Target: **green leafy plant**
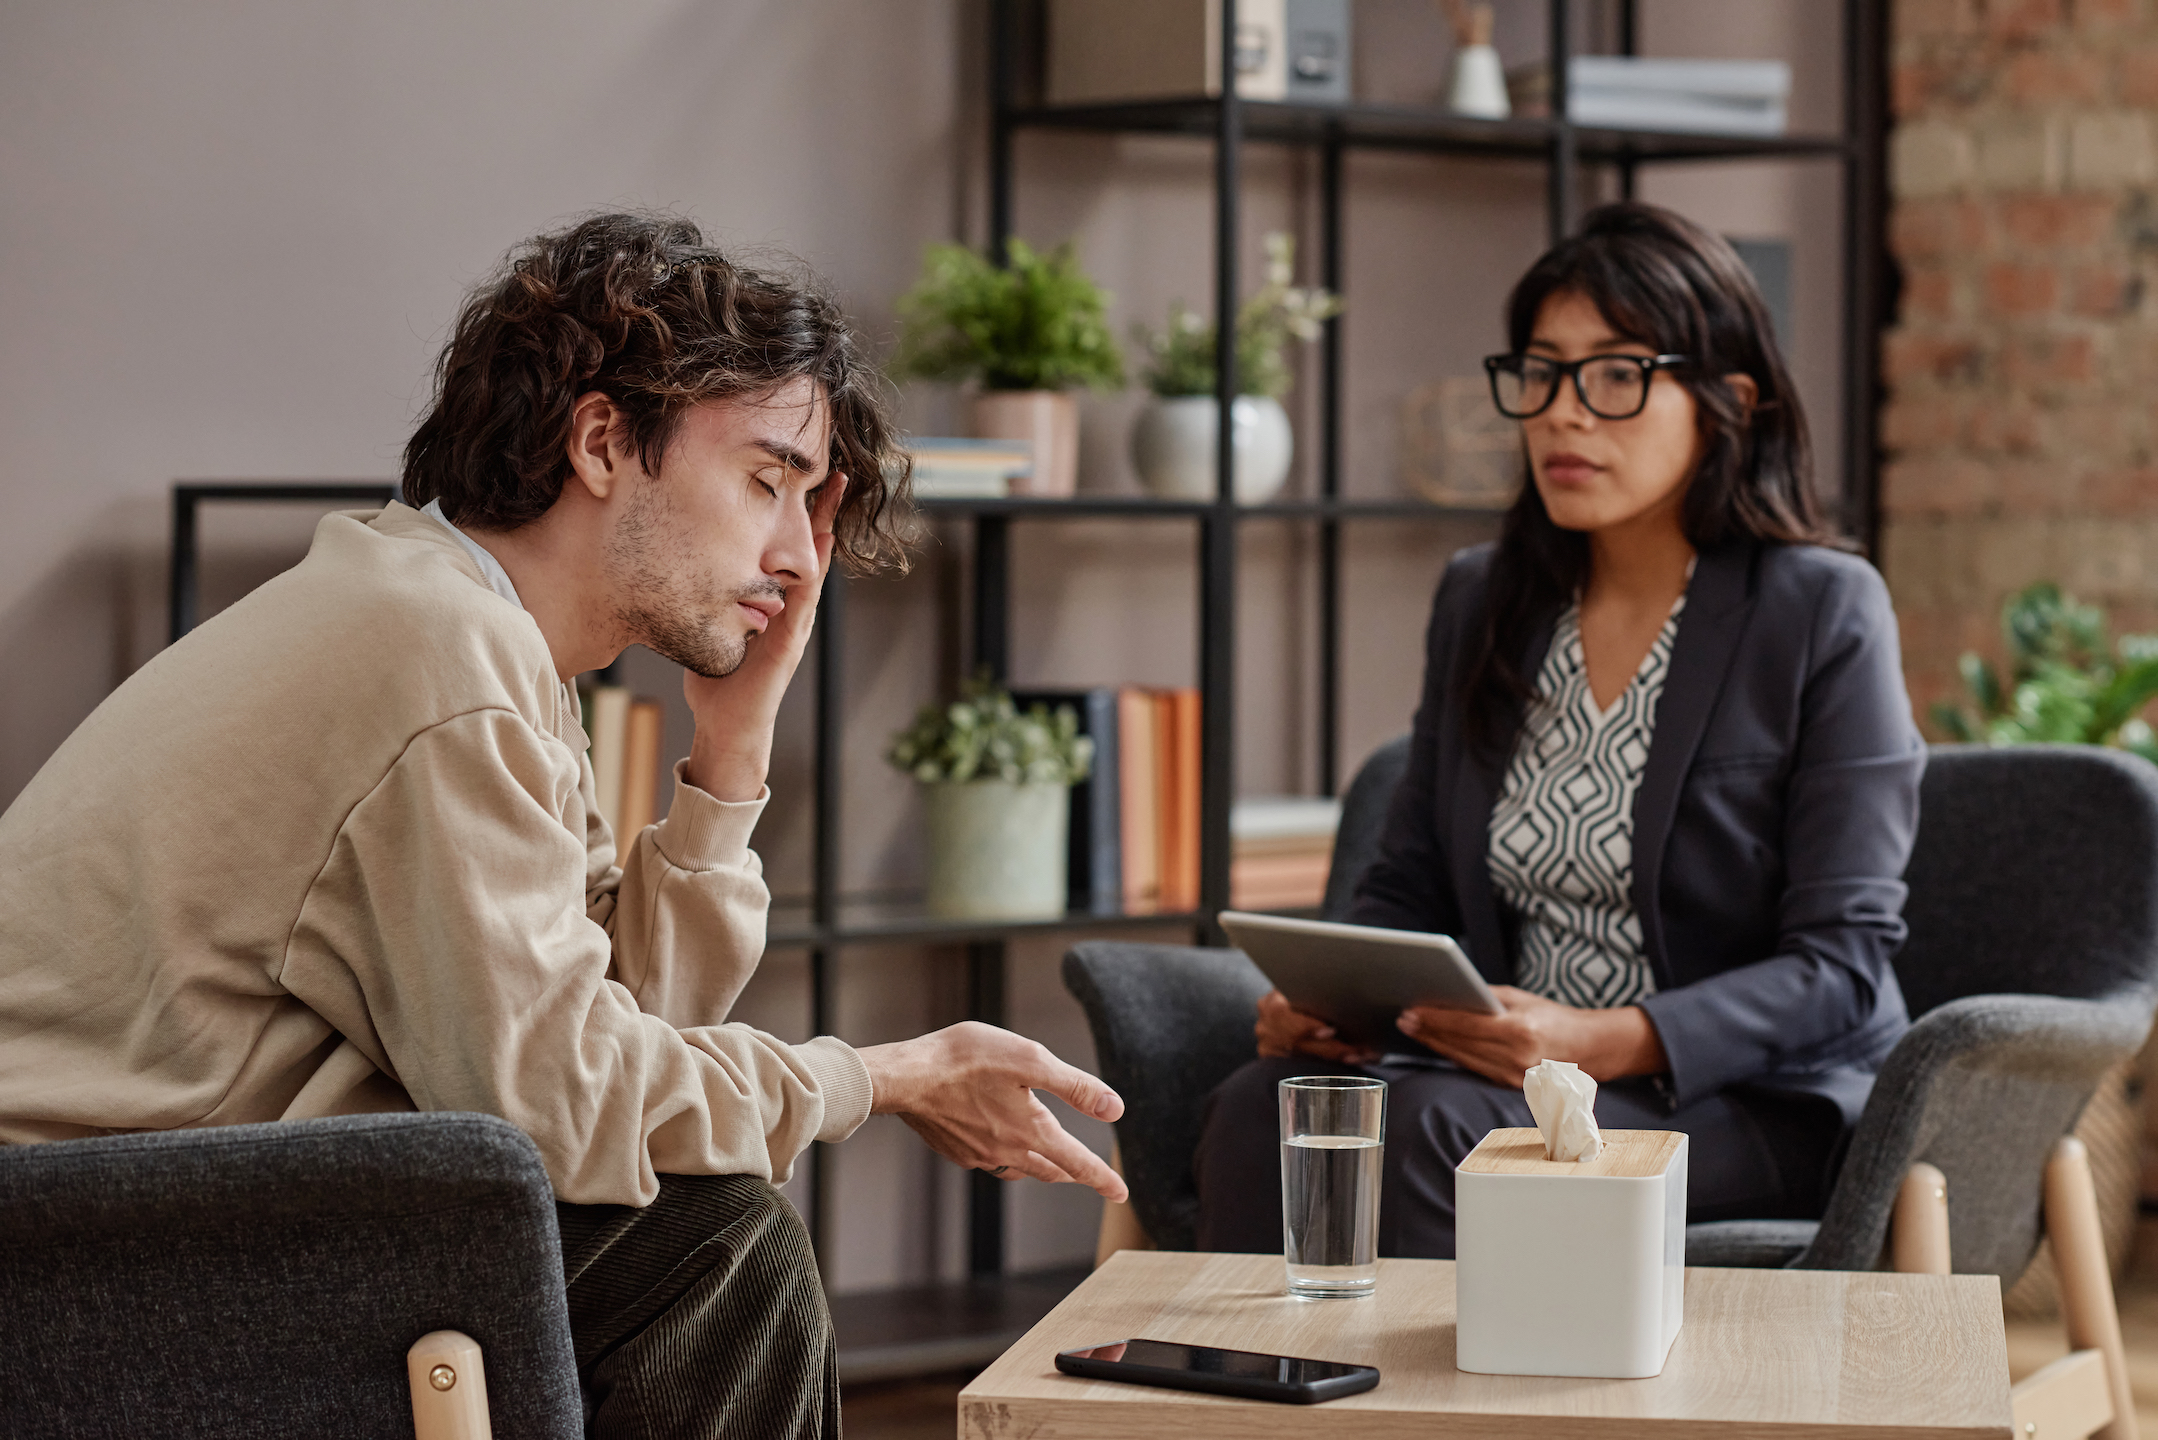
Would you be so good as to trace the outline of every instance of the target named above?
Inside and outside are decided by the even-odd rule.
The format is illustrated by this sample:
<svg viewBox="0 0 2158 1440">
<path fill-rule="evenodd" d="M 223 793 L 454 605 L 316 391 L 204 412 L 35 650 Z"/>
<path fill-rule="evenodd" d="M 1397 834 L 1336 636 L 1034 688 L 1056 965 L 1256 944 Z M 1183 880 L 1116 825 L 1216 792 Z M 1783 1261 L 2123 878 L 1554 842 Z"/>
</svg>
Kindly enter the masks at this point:
<svg viewBox="0 0 2158 1440">
<path fill-rule="evenodd" d="M 1078 385 L 1112 388 L 1123 384 L 1123 362 L 1106 320 L 1107 295 L 1079 266 L 1069 243 L 1043 255 L 1015 238 L 1008 243 L 1008 264 L 1002 267 L 962 245 L 933 245 L 925 251 L 921 279 L 898 303 L 903 335 L 893 369 L 895 376 L 955 383 L 978 378 L 987 390 L 1062 390 Z"/>
<path fill-rule="evenodd" d="M 1320 337 L 1322 322 L 1341 312 L 1341 301 L 1325 289 L 1294 287 L 1294 240 L 1285 232 L 1266 235 L 1267 282 L 1241 305 L 1237 322 L 1237 374 L 1239 394 L 1279 397 L 1288 391 L 1292 378 L 1286 353 L 1291 339 L 1307 343 Z M 1171 306 L 1167 324 L 1159 334 L 1139 326 L 1134 333 L 1148 357 L 1144 380 L 1158 398 L 1213 395 L 1216 388 L 1216 327 L 1179 303 Z"/>
<path fill-rule="evenodd" d="M 2158 635 L 2123 636 L 2116 647 L 2108 644 L 2103 610 L 2077 601 L 2051 582 L 2036 583 L 2008 598 L 2001 621 L 2012 664 L 2007 683 L 1976 653 L 1964 653 L 1958 666 L 1972 699 L 1969 706 L 1938 703 L 1930 710 L 1933 721 L 1954 739 L 1999 744 L 2056 742 L 2112 745 L 2158 761 L 2158 738 L 2140 713 L 2158 693 Z"/>
<path fill-rule="evenodd" d="M 892 765 L 924 783 L 961 783 L 992 780 L 1070 785 L 1085 779 L 1092 769 L 1093 740 L 1078 733 L 1076 711 L 1067 704 L 1053 710 L 1038 703 L 1022 713 L 1009 693 L 983 675 L 963 686 L 960 699 L 947 705 L 924 705 L 911 726 L 893 736 L 886 758 Z"/>
</svg>

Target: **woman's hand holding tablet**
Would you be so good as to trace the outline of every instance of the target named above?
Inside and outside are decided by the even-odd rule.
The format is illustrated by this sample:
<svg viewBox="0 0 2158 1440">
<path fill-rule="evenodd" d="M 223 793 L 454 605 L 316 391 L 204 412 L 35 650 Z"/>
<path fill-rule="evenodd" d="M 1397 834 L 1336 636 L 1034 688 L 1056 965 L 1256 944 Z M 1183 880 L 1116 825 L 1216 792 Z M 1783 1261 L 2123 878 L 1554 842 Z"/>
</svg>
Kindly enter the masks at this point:
<svg viewBox="0 0 2158 1440">
<path fill-rule="evenodd" d="M 1418 1006 L 1407 1009 L 1397 1023 L 1402 1033 L 1467 1069 L 1505 1086 L 1520 1088 L 1526 1070 L 1546 1058 L 1573 1062 L 1598 1082 L 1663 1072 L 1669 1068 L 1662 1044 L 1645 1011 L 1637 1005 L 1596 1010 L 1575 1008 L 1513 986 L 1490 987 L 1505 1011 L 1495 1017 L 1452 1008 Z"/>
</svg>

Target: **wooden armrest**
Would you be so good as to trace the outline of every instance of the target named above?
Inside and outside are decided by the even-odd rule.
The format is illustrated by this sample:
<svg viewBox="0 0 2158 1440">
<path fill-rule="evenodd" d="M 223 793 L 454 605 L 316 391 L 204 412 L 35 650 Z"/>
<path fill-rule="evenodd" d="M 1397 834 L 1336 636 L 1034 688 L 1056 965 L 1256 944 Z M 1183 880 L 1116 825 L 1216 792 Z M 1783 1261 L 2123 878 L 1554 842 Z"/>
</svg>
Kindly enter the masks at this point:
<svg viewBox="0 0 2158 1440">
<path fill-rule="evenodd" d="M 481 1349 L 473 1339 L 456 1330 L 438 1330 L 422 1336 L 407 1352 L 408 1375 L 417 1440 L 492 1440 Z"/>
<path fill-rule="evenodd" d="M 2105 1356 L 2097 1349 L 2074 1351 L 2031 1375 L 2011 1389 L 2012 1422 L 2017 1440 L 2080 1440 L 2112 1422 L 2114 1415 Z"/>
</svg>

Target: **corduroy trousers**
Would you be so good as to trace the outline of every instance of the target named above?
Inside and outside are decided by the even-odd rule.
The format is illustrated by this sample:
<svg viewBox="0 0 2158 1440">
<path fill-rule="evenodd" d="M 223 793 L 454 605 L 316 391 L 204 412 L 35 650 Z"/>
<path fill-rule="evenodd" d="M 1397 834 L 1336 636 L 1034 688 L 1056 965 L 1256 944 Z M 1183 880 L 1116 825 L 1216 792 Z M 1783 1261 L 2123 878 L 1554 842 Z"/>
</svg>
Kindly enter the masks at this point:
<svg viewBox="0 0 2158 1440">
<path fill-rule="evenodd" d="M 838 1440 L 842 1429 L 833 1332 L 809 1235 L 791 1205 L 773 1186 L 752 1176 L 660 1176 L 660 1194 L 649 1207 L 557 1205 L 567 1282 L 568 1310 L 585 1410 L 585 1431 L 592 1440 L 797 1440 Z"/>
</svg>

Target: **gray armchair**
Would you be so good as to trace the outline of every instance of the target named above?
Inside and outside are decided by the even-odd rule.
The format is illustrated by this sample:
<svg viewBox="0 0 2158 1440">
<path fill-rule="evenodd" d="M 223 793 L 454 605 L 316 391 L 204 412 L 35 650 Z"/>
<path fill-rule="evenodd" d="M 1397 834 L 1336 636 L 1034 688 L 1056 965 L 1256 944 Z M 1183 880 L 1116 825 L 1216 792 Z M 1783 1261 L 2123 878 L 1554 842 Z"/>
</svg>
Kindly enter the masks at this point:
<svg viewBox="0 0 2158 1440">
<path fill-rule="evenodd" d="M 2158 979 L 2158 769 L 2122 753 L 2089 747 L 1935 748 L 1923 783 L 1920 833 L 1908 873 L 1910 939 L 1895 964 L 1916 1022 L 1884 1067 L 1821 1222 L 1737 1222 L 1689 1227 L 1688 1260 L 1701 1264 L 1871 1269 L 1879 1260 L 1900 1189 L 1915 1163 L 1931 1163 L 1946 1177 L 1955 1270 L 1999 1274 L 2005 1287 L 2021 1275 L 2039 1241 L 2041 1176 L 2053 1145 L 2070 1130 L 2104 1072 L 2135 1053 L 2150 1029 Z M 1116 1133 L 1137 1220 L 1162 1249 L 1192 1248 L 1197 1198 L 1190 1167 L 1204 1095 L 1252 1055 L 1253 1002 L 1269 985 L 1239 952 L 1093 941 L 1074 947 L 1064 962 L 1064 981 L 1089 1015 L 1104 1078 L 1132 1104 Z M 1347 794 L 1327 900 L 1337 914 L 1366 864 L 1406 753 L 1398 740 L 1374 755 Z"/>
<path fill-rule="evenodd" d="M 498 1434 L 573 1440 L 583 1432 L 552 1190 L 533 1142 L 506 1121 L 472 1114 L 401 1114 L 128 1135 L 0 1149 L 0 1434 L 16 1437 L 414 1437 L 482 1435 L 489 1415 Z"/>
</svg>

